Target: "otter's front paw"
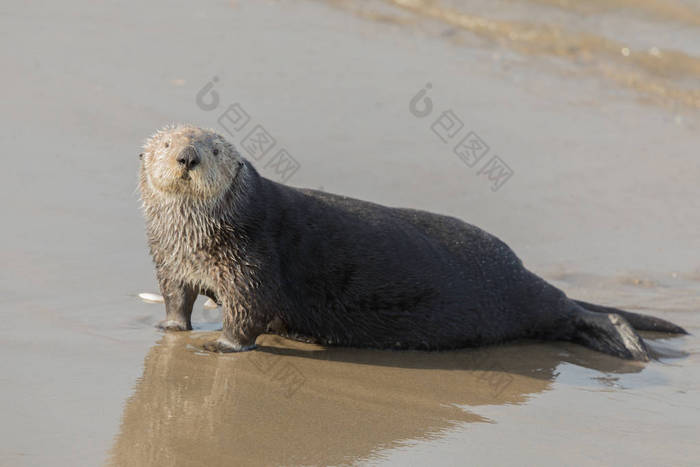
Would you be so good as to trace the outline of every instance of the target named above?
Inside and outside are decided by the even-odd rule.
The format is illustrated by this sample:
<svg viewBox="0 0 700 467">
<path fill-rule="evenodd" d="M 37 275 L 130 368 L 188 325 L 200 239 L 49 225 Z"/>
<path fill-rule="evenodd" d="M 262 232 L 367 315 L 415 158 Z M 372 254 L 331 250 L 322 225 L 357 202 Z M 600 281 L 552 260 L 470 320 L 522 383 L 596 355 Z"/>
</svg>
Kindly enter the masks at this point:
<svg viewBox="0 0 700 467">
<path fill-rule="evenodd" d="M 169 331 L 187 331 L 192 329 L 187 324 L 179 321 L 171 320 L 163 320 L 156 325 L 156 327 L 162 330 Z"/>
<path fill-rule="evenodd" d="M 219 339 L 205 343 L 203 346 L 204 349 L 211 352 L 223 353 L 240 352 L 251 350 L 255 348 L 255 344 L 244 346 L 236 344 L 221 336 Z"/>
</svg>

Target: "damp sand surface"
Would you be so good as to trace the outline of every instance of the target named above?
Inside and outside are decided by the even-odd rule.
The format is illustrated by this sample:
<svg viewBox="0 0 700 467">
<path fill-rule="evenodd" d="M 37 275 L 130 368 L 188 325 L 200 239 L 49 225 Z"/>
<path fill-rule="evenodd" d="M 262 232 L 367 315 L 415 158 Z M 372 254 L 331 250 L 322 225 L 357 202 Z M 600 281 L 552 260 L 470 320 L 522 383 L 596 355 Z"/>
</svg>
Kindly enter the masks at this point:
<svg viewBox="0 0 700 467">
<path fill-rule="evenodd" d="M 651 0 L 577 3 L 553 0 L 443 1 L 150 2 L 121 5 L 71 1 L 40 5 L 10 0 L 0 7 L 3 173 L 3 227 L 0 231 L 1 394 L 0 465 L 444 465 L 599 465 L 697 465 L 700 455 L 700 220 L 699 109 L 700 12 L 695 2 Z M 232 355 L 202 353 L 201 344 L 216 335 L 220 312 L 195 304 L 195 332 L 165 335 L 153 327 L 165 314 L 161 303 L 144 303 L 137 294 L 158 291 L 146 246 L 136 187 L 139 147 L 147 135 L 167 122 L 186 121 L 224 131 L 219 120 L 236 103 L 250 117 L 246 132 L 259 123 L 277 141 L 274 149 L 254 162 L 265 177 L 282 178 L 271 158 L 284 147 L 300 166 L 286 182 L 397 206 L 416 207 L 460 217 L 501 237 L 535 271 L 574 297 L 664 317 L 689 329 L 690 336 L 644 335 L 656 358 L 647 364 L 626 362 L 567 343 L 518 342 L 496 347 L 436 353 L 325 348 L 269 336 L 259 338 L 259 351 Z M 457 157 L 452 148 L 471 131 L 490 149 L 482 159 Z M 500 188 L 482 168 L 497 155 L 513 174 Z M 461 121 L 461 131 L 443 143 L 435 123 L 445 112 Z M 419 111 L 409 103 L 424 88 Z M 233 132 L 230 139 L 239 144 L 246 134 Z M 214 92 L 196 97 L 208 82 Z"/>
</svg>

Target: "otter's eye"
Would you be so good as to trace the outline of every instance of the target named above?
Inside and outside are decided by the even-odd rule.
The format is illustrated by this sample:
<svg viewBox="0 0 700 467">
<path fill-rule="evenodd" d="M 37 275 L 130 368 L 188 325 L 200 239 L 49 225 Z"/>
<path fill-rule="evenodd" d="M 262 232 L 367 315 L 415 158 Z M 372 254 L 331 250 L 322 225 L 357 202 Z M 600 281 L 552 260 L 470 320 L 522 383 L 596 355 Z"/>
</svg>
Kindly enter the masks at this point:
<svg viewBox="0 0 700 467">
<path fill-rule="evenodd" d="M 219 149 L 215 148 L 216 149 L 212 149 L 214 150 L 212 151 L 214 155 L 218 155 L 219 153 Z"/>
<path fill-rule="evenodd" d="M 145 154 L 141 153 L 139 155 L 139 159 L 143 159 L 143 155 Z"/>
<path fill-rule="evenodd" d="M 165 142 L 164 145 L 165 148 L 168 148 L 170 146 L 169 142 Z"/>
</svg>

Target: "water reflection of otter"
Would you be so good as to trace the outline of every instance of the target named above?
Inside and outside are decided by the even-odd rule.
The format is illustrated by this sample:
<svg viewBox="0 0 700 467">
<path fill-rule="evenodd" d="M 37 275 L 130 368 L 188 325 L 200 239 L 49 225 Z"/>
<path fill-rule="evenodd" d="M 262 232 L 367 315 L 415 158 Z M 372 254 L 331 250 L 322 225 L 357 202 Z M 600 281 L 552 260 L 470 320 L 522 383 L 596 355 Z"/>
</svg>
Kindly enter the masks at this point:
<svg viewBox="0 0 700 467">
<path fill-rule="evenodd" d="M 144 373 L 125 409 L 121 430 L 112 451 L 112 463 L 116 465 L 220 465 L 224 459 L 234 465 L 344 464 L 369 459 L 379 450 L 398 446 L 403 441 L 436 437 L 458 424 L 489 420 L 459 407 L 524 403 L 530 394 L 546 391 L 554 378 L 554 370 L 561 361 L 561 349 L 537 344 L 518 344 L 504 347 L 436 353 L 383 351 L 336 348 L 326 349 L 264 335 L 259 341 L 262 351 L 230 355 L 197 354 L 195 349 L 211 335 L 167 334 L 146 356 Z M 585 365 L 605 371 L 618 372 L 640 371 L 637 364 L 589 351 Z"/>
</svg>

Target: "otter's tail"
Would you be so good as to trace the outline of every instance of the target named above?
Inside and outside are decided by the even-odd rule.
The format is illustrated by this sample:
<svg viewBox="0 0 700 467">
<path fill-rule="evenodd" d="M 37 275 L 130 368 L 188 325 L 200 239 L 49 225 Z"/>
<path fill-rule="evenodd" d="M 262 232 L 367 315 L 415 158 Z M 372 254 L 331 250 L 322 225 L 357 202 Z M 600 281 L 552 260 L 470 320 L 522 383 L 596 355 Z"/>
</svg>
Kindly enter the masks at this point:
<svg viewBox="0 0 700 467">
<path fill-rule="evenodd" d="M 635 330 L 646 331 L 650 331 L 679 334 L 689 334 L 684 329 L 668 321 L 658 318 L 630 312 L 610 307 L 598 305 L 576 300 L 573 301 L 586 310 L 598 313 L 615 314 L 623 317 Z"/>
<path fill-rule="evenodd" d="M 626 359 L 648 361 L 649 357 L 648 349 L 641 338 L 627 321 L 618 314 L 595 312 L 584 309 L 579 305 L 571 303 L 577 312 L 574 319 L 574 330 L 569 339 L 592 349 Z"/>
</svg>

